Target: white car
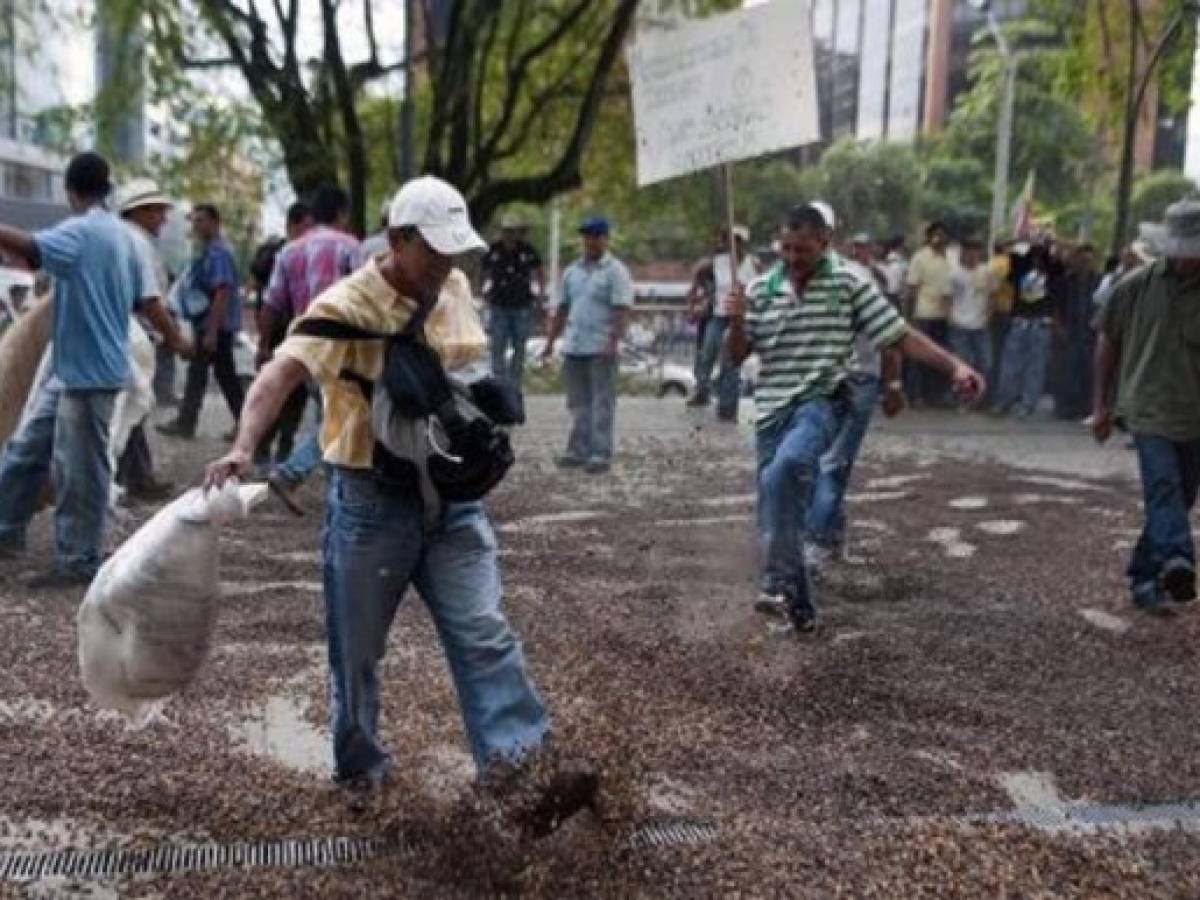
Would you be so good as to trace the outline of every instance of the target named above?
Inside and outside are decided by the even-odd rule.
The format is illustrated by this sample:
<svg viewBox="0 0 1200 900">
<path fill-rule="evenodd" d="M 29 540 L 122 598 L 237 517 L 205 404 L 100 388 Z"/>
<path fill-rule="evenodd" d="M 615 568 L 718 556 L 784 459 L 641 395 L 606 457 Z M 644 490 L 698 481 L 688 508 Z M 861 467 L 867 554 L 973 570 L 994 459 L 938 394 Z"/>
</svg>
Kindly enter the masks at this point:
<svg viewBox="0 0 1200 900">
<path fill-rule="evenodd" d="M 620 349 L 618 368 L 621 375 L 652 387 L 657 397 L 689 397 L 695 388 L 695 378 L 690 367 L 677 363 L 665 361 L 635 347 L 628 342 L 623 342 Z M 546 338 L 539 336 L 530 339 L 526 345 L 527 364 L 535 370 L 543 365 L 542 355 Z M 560 343 L 554 349 L 554 365 L 560 367 L 563 355 Z"/>
</svg>

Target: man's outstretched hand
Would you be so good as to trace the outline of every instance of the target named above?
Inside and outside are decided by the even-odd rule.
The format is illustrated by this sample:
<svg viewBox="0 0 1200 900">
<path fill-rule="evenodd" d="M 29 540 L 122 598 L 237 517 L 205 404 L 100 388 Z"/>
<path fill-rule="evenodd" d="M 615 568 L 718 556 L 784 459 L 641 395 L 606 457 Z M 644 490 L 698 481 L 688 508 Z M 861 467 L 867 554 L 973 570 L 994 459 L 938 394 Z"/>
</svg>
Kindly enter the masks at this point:
<svg viewBox="0 0 1200 900">
<path fill-rule="evenodd" d="M 950 378 L 954 392 L 962 402 L 968 405 L 972 405 L 982 398 L 986 390 L 986 381 L 982 375 L 966 364 L 958 363 L 952 372 Z"/>
</svg>

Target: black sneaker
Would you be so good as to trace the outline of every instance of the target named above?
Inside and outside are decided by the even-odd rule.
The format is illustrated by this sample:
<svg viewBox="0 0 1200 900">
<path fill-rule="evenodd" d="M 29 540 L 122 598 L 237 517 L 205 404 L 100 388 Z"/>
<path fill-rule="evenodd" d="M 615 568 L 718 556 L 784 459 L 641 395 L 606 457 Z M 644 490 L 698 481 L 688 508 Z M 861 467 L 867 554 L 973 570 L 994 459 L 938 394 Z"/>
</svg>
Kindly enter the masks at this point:
<svg viewBox="0 0 1200 900">
<path fill-rule="evenodd" d="M 611 468 L 611 464 L 609 460 L 600 458 L 595 458 L 588 461 L 585 465 L 585 471 L 590 474 L 603 474 L 609 472 Z"/>
<path fill-rule="evenodd" d="M 165 436 L 189 440 L 194 439 L 195 435 L 195 431 L 194 427 L 189 427 L 177 419 L 167 423 L 160 423 L 155 426 L 157 432 Z"/>
<path fill-rule="evenodd" d="M 814 606 L 808 600 L 792 600 L 788 606 L 787 615 L 796 632 L 806 634 L 816 632 L 818 623 L 818 615 Z"/>
<path fill-rule="evenodd" d="M 1194 567 L 1185 559 L 1175 558 L 1166 563 L 1160 574 L 1160 584 L 1167 595 L 1176 602 L 1190 602 L 1195 600 L 1197 596 L 1196 587 L 1196 575 Z"/>
<path fill-rule="evenodd" d="M 572 454 L 563 454 L 555 458 L 555 464 L 560 468 L 569 469 L 582 468 L 586 466 L 586 461 Z"/>
<path fill-rule="evenodd" d="M 686 406 L 695 408 L 707 406 L 710 402 L 711 397 L 708 391 L 696 391 L 685 403 Z"/>
</svg>

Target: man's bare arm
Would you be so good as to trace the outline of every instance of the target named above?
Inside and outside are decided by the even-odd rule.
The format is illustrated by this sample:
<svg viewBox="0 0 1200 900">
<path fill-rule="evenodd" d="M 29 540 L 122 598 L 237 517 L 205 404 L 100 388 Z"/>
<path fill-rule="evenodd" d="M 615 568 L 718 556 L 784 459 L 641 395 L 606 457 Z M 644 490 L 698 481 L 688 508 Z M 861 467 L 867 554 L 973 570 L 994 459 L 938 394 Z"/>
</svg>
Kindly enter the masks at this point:
<svg viewBox="0 0 1200 900">
<path fill-rule="evenodd" d="M 308 372 L 303 364 L 288 356 L 278 356 L 262 369 L 251 385 L 242 410 L 237 436 L 229 453 L 208 467 L 205 480 L 206 488 L 220 487 L 227 479 L 244 475 L 249 471 L 254 451 L 276 420 L 287 397 L 307 379 Z"/>
<path fill-rule="evenodd" d="M 36 243 L 31 235 L 24 230 L 0 224 L 0 250 L 20 258 L 35 268 L 40 267 L 40 255 Z"/>
<path fill-rule="evenodd" d="M 160 298 L 155 297 L 149 299 L 143 303 L 140 312 L 163 337 L 169 348 L 179 355 L 186 358 L 192 355 L 193 347 L 183 336 L 172 317 L 170 316 Z"/>
<path fill-rule="evenodd" d="M 965 402 L 970 403 L 982 396 L 986 389 L 986 382 L 983 376 L 952 354 L 948 353 L 916 329 L 909 328 L 902 339 L 896 345 L 904 355 L 933 368 L 948 376 L 952 382 L 955 390 Z"/>
</svg>

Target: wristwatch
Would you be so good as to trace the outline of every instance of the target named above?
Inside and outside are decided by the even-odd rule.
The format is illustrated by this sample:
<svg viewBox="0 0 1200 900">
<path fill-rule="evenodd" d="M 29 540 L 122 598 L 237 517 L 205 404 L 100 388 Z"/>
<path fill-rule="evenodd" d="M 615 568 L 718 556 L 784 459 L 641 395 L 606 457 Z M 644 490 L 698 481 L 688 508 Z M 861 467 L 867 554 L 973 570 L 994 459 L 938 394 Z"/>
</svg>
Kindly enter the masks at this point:
<svg viewBox="0 0 1200 900">
<path fill-rule="evenodd" d="M 903 382 L 900 380 L 893 380 L 886 383 L 885 388 L 888 391 L 903 391 Z"/>
</svg>

